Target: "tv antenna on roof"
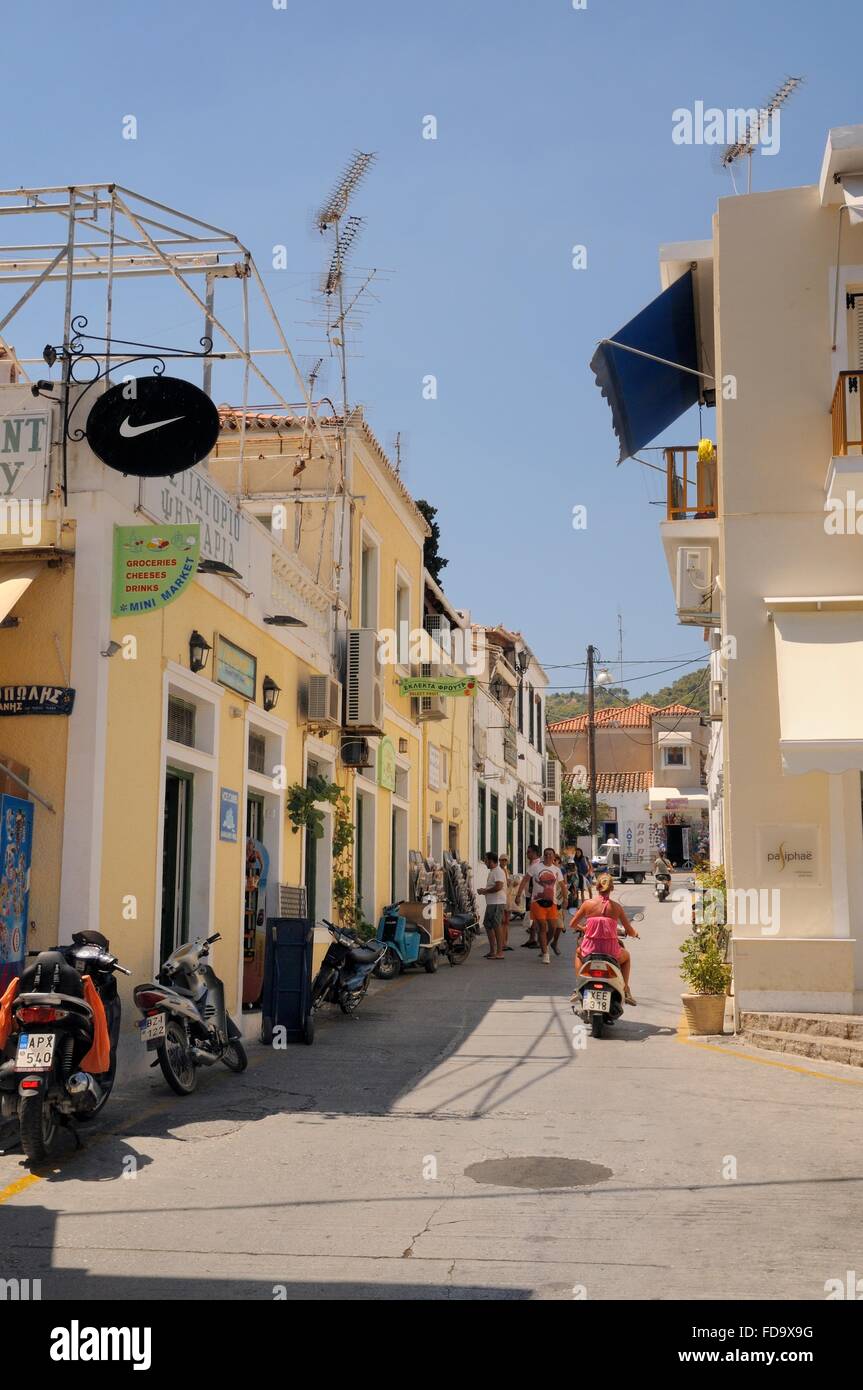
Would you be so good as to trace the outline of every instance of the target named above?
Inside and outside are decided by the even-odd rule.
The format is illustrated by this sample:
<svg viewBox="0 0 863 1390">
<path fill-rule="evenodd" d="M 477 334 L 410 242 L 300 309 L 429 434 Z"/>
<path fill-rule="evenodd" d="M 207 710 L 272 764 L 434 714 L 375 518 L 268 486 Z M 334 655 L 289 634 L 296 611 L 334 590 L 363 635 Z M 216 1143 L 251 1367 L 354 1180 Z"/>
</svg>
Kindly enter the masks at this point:
<svg viewBox="0 0 863 1390">
<path fill-rule="evenodd" d="M 367 174 L 376 157 L 374 152 L 356 151 L 342 172 L 332 192 L 315 216 L 316 226 L 322 235 L 331 234 L 333 243 L 330 263 L 321 285 L 326 307 L 326 335 L 331 348 L 337 349 L 341 367 L 343 419 L 348 415 L 346 325 L 348 314 L 373 276 L 374 270 L 346 308 L 345 299 L 345 267 L 364 222 L 363 218 L 353 214 L 348 215 L 348 208 L 352 197 Z"/>
<path fill-rule="evenodd" d="M 803 80 L 802 76 L 791 76 L 784 81 L 765 106 L 755 111 L 745 113 L 747 117 L 745 128 L 740 134 L 738 139 L 727 147 L 720 158 L 721 168 L 729 170 L 735 193 L 738 193 L 734 172 L 734 164 L 742 157 L 748 157 L 747 192 L 751 192 L 752 170 L 752 156 L 769 121 L 778 115 L 779 111 Z"/>
</svg>

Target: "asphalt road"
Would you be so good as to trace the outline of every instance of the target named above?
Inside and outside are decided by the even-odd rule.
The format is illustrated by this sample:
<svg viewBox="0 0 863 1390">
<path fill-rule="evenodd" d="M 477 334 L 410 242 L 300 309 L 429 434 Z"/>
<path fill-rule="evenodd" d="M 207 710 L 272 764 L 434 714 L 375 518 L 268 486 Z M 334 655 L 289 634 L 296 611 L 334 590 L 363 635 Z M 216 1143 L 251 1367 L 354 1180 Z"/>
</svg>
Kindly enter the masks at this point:
<svg viewBox="0 0 863 1390">
<path fill-rule="evenodd" d="M 570 1010 L 572 936 L 549 967 L 520 945 L 523 929 L 512 929 L 513 950 L 502 963 L 484 961 L 481 941 L 466 964 L 375 986 L 356 1021 L 328 1012 L 319 1018 L 316 1044 L 277 1051 L 251 1046 L 249 1071 L 236 1078 L 220 1067 L 204 1073 L 193 1097 L 175 1098 L 156 1071 L 122 1085 L 78 1152 L 69 1143 L 50 1171 L 30 1174 L 18 1150 L 0 1157 L 0 1278 L 42 1279 L 42 1299 L 294 1298 L 563 1299 L 824 1299 L 826 1281 L 863 1268 L 858 1216 L 863 1189 L 859 1144 L 863 1078 L 851 1068 L 780 1060 L 727 1039 L 698 1043 L 681 1039 L 677 945 L 685 933 L 647 886 L 622 889 L 626 906 L 647 908 L 634 949 L 633 989 L 639 1002 L 602 1041 L 583 1037 Z"/>
</svg>

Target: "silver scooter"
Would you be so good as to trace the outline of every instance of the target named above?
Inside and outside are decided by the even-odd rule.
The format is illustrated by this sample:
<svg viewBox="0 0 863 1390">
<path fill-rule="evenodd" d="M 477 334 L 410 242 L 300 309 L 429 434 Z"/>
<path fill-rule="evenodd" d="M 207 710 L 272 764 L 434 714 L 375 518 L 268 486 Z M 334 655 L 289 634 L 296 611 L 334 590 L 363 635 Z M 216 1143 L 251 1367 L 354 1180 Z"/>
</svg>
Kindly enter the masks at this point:
<svg viewBox="0 0 863 1390">
<path fill-rule="evenodd" d="M 195 1089 L 198 1068 L 221 1061 L 234 1073 L 245 1071 L 248 1063 L 239 1028 L 226 1011 L 223 985 L 207 961 L 210 945 L 222 938 L 218 933 L 202 941 L 181 944 L 162 965 L 157 982 L 138 985 L 134 990 L 134 1001 L 144 1016 L 139 1025 L 142 1040 L 150 1051 L 156 1050 L 158 1063 L 169 1086 L 178 1094 L 187 1095 Z"/>
</svg>

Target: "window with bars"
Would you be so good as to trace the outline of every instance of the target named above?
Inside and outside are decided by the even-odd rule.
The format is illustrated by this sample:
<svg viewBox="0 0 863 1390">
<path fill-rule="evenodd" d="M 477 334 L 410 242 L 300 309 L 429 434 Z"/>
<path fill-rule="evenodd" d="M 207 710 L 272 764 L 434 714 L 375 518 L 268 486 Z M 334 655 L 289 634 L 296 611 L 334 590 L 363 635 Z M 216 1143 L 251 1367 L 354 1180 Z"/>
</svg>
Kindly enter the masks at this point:
<svg viewBox="0 0 863 1390">
<path fill-rule="evenodd" d="M 266 740 L 265 735 L 250 730 L 249 736 L 248 755 L 248 769 L 259 774 L 265 774 L 266 754 Z"/>
<path fill-rule="evenodd" d="M 168 701 L 167 738 L 171 741 L 190 747 L 195 747 L 195 729 L 196 709 L 195 705 L 172 695 Z"/>
</svg>

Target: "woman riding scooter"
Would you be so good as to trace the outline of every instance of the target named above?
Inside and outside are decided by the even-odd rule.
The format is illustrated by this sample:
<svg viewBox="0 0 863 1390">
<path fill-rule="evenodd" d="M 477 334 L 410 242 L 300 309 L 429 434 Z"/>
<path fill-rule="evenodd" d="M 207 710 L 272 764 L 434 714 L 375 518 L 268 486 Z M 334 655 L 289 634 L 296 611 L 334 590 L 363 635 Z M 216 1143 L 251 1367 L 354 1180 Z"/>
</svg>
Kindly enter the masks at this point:
<svg viewBox="0 0 863 1390">
<path fill-rule="evenodd" d="M 632 927 L 622 906 L 610 898 L 613 887 L 613 880 L 610 874 L 605 873 L 598 876 L 596 885 L 597 895 L 589 899 L 579 907 L 571 925 L 576 931 L 581 930 L 583 934 L 576 951 L 575 960 L 576 974 L 581 972 L 585 958 L 593 954 L 609 955 L 619 961 L 625 988 L 625 1002 L 634 1007 L 637 1002 L 631 993 L 629 986 L 631 959 L 629 952 L 621 946 L 618 937 L 617 924 L 622 924 L 626 936 L 638 938 L 640 934 Z"/>
</svg>

